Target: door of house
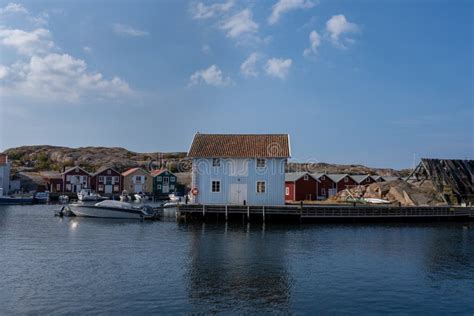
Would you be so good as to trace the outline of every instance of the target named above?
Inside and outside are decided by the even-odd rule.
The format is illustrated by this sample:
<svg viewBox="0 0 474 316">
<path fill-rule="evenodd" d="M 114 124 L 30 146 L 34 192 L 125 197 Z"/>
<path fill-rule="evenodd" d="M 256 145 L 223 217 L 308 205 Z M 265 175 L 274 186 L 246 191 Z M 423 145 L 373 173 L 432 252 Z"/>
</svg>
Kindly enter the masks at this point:
<svg viewBox="0 0 474 316">
<path fill-rule="evenodd" d="M 105 185 L 105 194 L 112 194 L 113 190 L 113 186 L 111 185 Z"/>
<path fill-rule="evenodd" d="M 233 204 L 238 204 L 240 205 L 244 203 L 247 199 L 247 184 L 231 184 L 230 187 L 230 203 Z"/>
<path fill-rule="evenodd" d="M 337 194 L 337 189 L 335 188 L 330 188 L 332 189 L 328 189 L 328 197 L 329 197 L 333 196 Z"/>
<path fill-rule="evenodd" d="M 163 177 L 162 192 L 162 193 L 166 194 L 169 193 L 169 177 Z"/>
<path fill-rule="evenodd" d="M 134 189 L 135 192 L 133 193 L 138 193 L 143 192 L 143 188 L 142 184 L 135 184 L 135 189 L 134 187 L 135 191 Z"/>
</svg>

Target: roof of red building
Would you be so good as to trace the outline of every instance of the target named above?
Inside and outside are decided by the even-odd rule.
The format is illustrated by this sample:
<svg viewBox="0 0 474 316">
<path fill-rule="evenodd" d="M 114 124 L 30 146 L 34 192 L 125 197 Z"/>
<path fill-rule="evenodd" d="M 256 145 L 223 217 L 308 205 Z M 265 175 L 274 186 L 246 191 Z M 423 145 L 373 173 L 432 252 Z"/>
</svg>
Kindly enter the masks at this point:
<svg viewBox="0 0 474 316">
<path fill-rule="evenodd" d="M 188 154 L 189 157 L 198 158 L 287 158 L 291 157 L 289 134 L 203 134 L 197 133 L 194 138 Z"/>
<path fill-rule="evenodd" d="M 150 171 L 150 174 L 153 176 L 157 176 L 161 174 L 166 171 L 168 170 L 166 169 L 156 169 L 158 170 L 154 170 Z"/>
<path fill-rule="evenodd" d="M 149 174 L 149 172 L 139 167 L 137 167 L 129 169 L 122 173 L 122 176 L 127 176 L 139 170 L 143 171 L 145 173 Z"/>
</svg>

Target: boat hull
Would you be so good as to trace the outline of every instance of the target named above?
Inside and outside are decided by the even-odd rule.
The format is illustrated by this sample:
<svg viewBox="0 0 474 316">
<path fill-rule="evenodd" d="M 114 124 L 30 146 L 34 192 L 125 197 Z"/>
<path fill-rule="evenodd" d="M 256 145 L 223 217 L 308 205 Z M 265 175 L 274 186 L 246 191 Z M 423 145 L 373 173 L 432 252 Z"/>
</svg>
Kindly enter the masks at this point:
<svg viewBox="0 0 474 316">
<path fill-rule="evenodd" d="M 148 218 L 146 214 L 139 210 L 120 209 L 114 208 L 109 208 L 92 206 L 76 205 L 69 205 L 70 209 L 76 216 L 81 217 L 109 218 L 120 219 L 141 219 Z"/>
<path fill-rule="evenodd" d="M 4 198 L 0 197 L 0 205 L 18 205 L 29 204 L 33 204 L 33 198 Z"/>
</svg>

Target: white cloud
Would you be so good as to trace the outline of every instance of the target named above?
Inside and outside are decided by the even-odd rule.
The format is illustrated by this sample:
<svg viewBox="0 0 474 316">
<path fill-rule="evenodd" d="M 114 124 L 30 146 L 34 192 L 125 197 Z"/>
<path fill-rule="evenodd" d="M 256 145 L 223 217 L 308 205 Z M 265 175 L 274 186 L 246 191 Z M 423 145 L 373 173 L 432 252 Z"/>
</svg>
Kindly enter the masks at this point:
<svg viewBox="0 0 474 316">
<path fill-rule="evenodd" d="M 6 82 L 4 86 L 3 94 L 16 96 L 29 97 L 37 99 L 50 99 L 63 100 L 67 102 L 73 102 L 85 97 L 117 97 L 131 94 L 132 91 L 127 83 L 118 77 L 114 77 L 110 80 L 104 79 L 102 74 L 97 72 L 91 72 L 87 70 L 87 65 L 83 60 L 75 58 L 67 54 L 58 54 L 52 53 L 43 57 L 37 56 L 32 56 L 28 62 L 17 62 L 10 67 L 11 69 L 4 78 Z"/>
<path fill-rule="evenodd" d="M 130 36 L 135 37 L 139 37 L 148 36 L 149 32 L 148 31 L 140 30 L 128 25 L 118 23 L 114 23 L 116 24 L 113 24 L 113 28 L 114 32 L 120 35 Z"/>
<path fill-rule="evenodd" d="M 196 4 L 191 7 L 191 13 L 194 19 L 207 19 L 215 16 L 221 13 L 224 13 L 228 11 L 232 8 L 234 4 L 234 0 L 229 0 L 229 1 L 222 3 L 217 3 L 210 5 L 206 5 L 201 2 L 200 2 Z"/>
<path fill-rule="evenodd" d="M 285 79 L 292 65 L 292 60 L 290 59 L 286 59 L 272 58 L 268 60 L 264 68 L 267 74 L 267 75 L 281 79 Z"/>
<path fill-rule="evenodd" d="M 256 33 L 258 30 L 258 24 L 252 20 L 252 13 L 249 9 L 245 9 L 227 19 L 220 27 L 226 32 L 226 36 L 232 38 L 236 38 L 243 35 L 248 34 Z"/>
<path fill-rule="evenodd" d="M 232 84 L 232 80 L 228 77 L 224 77 L 222 71 L 215 65 L 211 65 L 209 68 L 197 71 L 190 76 L 190 81 L 189 85 L 196 85 L 202 83 L 209 85 L 216 86 L 227 86 Z"/>
<path fill-rule="evenodd" d="M 8 68 L 2 65 L 0 65 L 0 79 L 1 79 L 5 78 L 8 74 L 9 71 Z"/>
<path fill-rule="evenodd" d="M 31 22 L 37 26 L 45 25 L 49 22 L 47 20 L 49 16 L 45 11 L 36 16 L 32 15 L 22 4 L 20 4 L 9 2 L 4 8 L 0 8 L 0 18 L 6 18 L 10 16 L 17 18 L 17 15 L 23 15 L 27 21 Z"/>
<path fill-rule="evenodd" d="M 0 14 L 15 13 L 19 13 L 28 14 L 28 11 L 23 5 L 15 3 L 9 2 L 4 8 L 0 8 Z"/>
<path fill-rule="evenodd" d="M 343 41 L 341 40 L 341 36 L 347 33 L 354 33 L 359 31 L 359 27 L 354 23 L 348 22 L 345 16 L 341 14 L 337 15 L 333 15 L 326 23 L 326 29 L 329 34 L 331 40 L 333 44 L 340 47 L 345 48 Z M 353 39 L 345 39 L 346 42 L 353 42 Z"/>
<path fill-rule="evenodd" d="M 40 28 L 33 31 L 29 32 L 18 29 L 12 29 L 0 28 L 0 44 L 5 46 L 14 48 L 21 54 L 30 56 L 34 54 L 41 54 L 46 52 L 54 48 L 54 44 L 51 39 L 51 35 L 48 29 Z"/>
<path fill-rule="evenodd" d="M 91 53 L 92 52 L 92 48 L 88 46 L 84 46 L 83 49 L 83 51 L 87 53 Z"/>
<path fill-rule="evenodd" d="M 298 9 L 307 9 L 311 8 L 315 6 L 314 2 L 310 0 L 280 0 L 272 6 L 272 11 L 270 16 L 268 19 L 268 24 L 276 24 L 279 20 L 282 15 L 290 11 Z"/>
<path fill-rule="evenodd" d="M 256 68 L 256 64 L 259 58 L 258 54 L 257 53 L 253 53 L 241 64 L 240 69 L 241 73 L 246 77 L 256 77 L 258 76 L 258 72 Z"/>
<path fill-rule="evenodd" d="M 319 34 L 314 30 L 310 33 L 309 37 L 310 47 L 304 50 L 303 54 L 304 56 L 308 56 L 312 54 L 316 54 L 317 52 L 317 50 L 321 43 L 321 38 Z"/>
</svg>

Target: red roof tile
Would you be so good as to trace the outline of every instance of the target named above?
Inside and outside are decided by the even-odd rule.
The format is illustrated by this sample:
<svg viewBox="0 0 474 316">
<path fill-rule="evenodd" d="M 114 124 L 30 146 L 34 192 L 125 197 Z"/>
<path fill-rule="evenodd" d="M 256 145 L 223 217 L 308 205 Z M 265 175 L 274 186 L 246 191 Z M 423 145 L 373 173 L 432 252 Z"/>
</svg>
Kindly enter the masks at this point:
<svg viewBox="0 0 474 316">
<path fill-rule="evenodd" d="M 254 158 L 258 157 L 265 158 L 290 158 L 290 151 L 289 136 L 286 134 L 204 134 L 196 133 L 188 155 L 189 157 L 198 158 L 210 158 L 214 157 L 219 158 Z"/>
</svg>

